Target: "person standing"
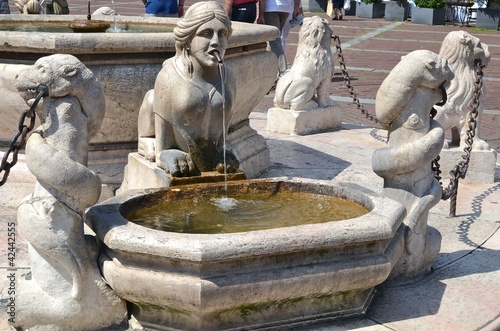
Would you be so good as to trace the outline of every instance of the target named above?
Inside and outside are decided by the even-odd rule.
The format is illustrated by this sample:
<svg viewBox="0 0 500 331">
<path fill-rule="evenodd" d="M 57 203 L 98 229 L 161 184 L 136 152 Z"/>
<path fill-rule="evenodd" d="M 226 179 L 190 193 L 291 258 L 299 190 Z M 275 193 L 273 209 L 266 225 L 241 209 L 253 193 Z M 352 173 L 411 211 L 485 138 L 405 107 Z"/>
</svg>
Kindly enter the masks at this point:
<svg viewBox="0 0 500 331">
<path fill-rule="evenodd" d="M 142 0 L 145 6 L 145 16 L 166 17 L 182 17 L 184 14 L 184 0 Z"/>
<path fill-rule="evenodd" d="M 254 23 L 256 19 L 257 15 L 257 4 L 258 0 L 225 0 L 225 9 L 226 13 L 232 21 L 237 21 L 250 23 Z"/>
<path fill-rule="evenodd" d="M 287 61 L 283 50 L 281 36 L 282 31 L 285 24 L 289 18 L 290 12 L 293 20 L 301 13 L 300 4 L 300 0 L 259 0 L 259 11 L 256 23 L 269 25 L 278 28 L 280 32 L 280 36 L 274 40 L 270 41 L 268 45 L 268 49 L 275 53 L 278 58 L 278 77 L 282 75 L 287 69 Z"/>
</svg>

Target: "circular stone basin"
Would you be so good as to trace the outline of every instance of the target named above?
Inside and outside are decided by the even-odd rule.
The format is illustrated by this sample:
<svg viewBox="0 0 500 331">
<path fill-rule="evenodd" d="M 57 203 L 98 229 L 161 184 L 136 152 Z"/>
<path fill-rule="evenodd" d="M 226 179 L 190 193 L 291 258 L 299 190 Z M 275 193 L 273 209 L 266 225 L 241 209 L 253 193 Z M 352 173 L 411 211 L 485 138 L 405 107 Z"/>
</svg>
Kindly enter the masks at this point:
<svg viewBox="0 0 500 331">
<path fill-rule="evenodd" d="M 155 189 L 127 191 L 89 209 L 86 215 L 86 222 L 94 231 L 102 244 L 99 262 L 104 278 L 119 296 L 129 302 L 130 311 L 138 320 L 152 330 L 176 329 L 181 330 L 202 330 L 255 329 L 273 326 L 286 328 L 295 323 L 312 323 L 333 320 L 341 316 L 364 315 L 373 295 L 373 288 L 386 280 L 403 249 L 403 221 L 406 209 L 399 203 L 352 184 L 331 182 L 323 184 L 261 180 L 228 182 L 228 198 L 234 192 L 249 195 L 260 193 L 275 196 L 291 194 L 298 196 L 315 195 L 327 200 L 332 197 L 348 200 L 366 209 L 367 213 L 358 217 L 333 221 L 326 219 L 313 224 L 301 224 L 307 212 L 293 203 L 286 208 L 295 209 L 295 214 L 290 216 L 300 225 L 286 226 L 242 232 L 209 234 L 160 231 L 136 224 L 128 220 L 136 211 L 160 204 L 168 205 L 176 200 L 194 200 L 204 196 L 219 197 L 224 194 L 224 183 L 201 184 L 190 186 L 175 186 L 168 189 Z"/>
</svg>

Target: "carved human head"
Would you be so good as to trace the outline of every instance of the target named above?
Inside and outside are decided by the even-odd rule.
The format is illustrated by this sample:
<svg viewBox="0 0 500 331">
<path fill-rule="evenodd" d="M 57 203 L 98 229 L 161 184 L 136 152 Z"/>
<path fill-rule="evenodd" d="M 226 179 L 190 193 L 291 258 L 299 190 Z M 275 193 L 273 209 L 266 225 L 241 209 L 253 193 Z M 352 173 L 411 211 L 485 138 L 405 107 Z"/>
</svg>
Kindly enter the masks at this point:
<svg viewBox="0 0 500 331">
<path fill-rule="evenodd" d="M 176 46 L 177 52 L 182 51 L 185 46 L 188 45 L 195 35 L 199 27 L 208 22 L 214 19 L 218 20 L 226 26 L 229 33 L 227 37 L 229 38 L 232 32 L 231 20 L 229 18 L 226 14 L 222 6 L 213 1 L 208 1 L 206 2 L 198 2 L 194 4 L 186 11 L 185 16 L 178 21 L 176 26 L 173 31 L 176 42 Z"/>
</svg>

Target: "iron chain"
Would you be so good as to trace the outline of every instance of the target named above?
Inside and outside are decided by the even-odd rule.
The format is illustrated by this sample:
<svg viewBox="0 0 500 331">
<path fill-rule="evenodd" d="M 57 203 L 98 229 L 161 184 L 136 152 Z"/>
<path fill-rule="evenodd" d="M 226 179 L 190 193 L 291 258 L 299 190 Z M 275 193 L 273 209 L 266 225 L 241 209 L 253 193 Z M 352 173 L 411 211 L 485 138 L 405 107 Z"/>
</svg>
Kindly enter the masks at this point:
<svg viewBox="0 0 500 331">
<path fill-rule="evenodd" d="M 458 163 L 450 172 L 450 181 L 447 188 L 443 188 L 442 197 L 443 200 L 450 199 L 450 217 L 454 217 L 456 214 L 456 201 L 458 190 L 459 179 L 464 179 L 466 176 L 470 160 L 472 147 L 477 126 L 477 119 L 479 112 L 481 90 L 483 86 L 483 70 L 484 66 L 480 61 L 477 64 L 476 79 L 473 89 L 473 97 L 471 111 L 470 109 L 468 120 L 468 128 L 466 133 L 467 137 L 465 141 L 466 146 L 464 149 L 465 155 L 462 156 L 463 160 Z M 432 166 L 436 178 L 441 181 L 439 161 L 440 157 L 439 156 L 433 161 Z"/>
<path fill-rule="evenodd" d="M 25 145 L 27 135 L 34 128 L 36 118 L 35 109 L 41 98 L 48 95 L 48 87 L 41 85 L 37 89 L 37 95 L 35 100 L 29 110 L 23 112 L 19 120 L 18 129 L 17 133 L 15 133 L 9 144 L 9 148 L 4 154 L 0 166 L 0 176 L 3 172 L 0 182 L 0 186 L 5 184 L 9 175 L 11 168 L 17 163 L 19 150 L 23 149 Z M 27 126 L 24 122 L 29 118 L 29 123 Z M 12 158 L 10 162 L 8 161 L 11 153 L 12 153 Z"/>
<path fill-rule="evenodd" d="M 340 39 L 338 35 L 332 35 L 331 38 L 335 41 L 335 45 L 337 52 L 338 60 L 343 77 L 345 85 L 353 100 L 356 103 L 357 107 L 365 117 L 378 124 L 378 119 L 367 111 L 364 108 L 363 104 L 359 100 L 355 92 L 351 83 L 349 75 L 347 71 L 342 51 Z"/>
</svg>

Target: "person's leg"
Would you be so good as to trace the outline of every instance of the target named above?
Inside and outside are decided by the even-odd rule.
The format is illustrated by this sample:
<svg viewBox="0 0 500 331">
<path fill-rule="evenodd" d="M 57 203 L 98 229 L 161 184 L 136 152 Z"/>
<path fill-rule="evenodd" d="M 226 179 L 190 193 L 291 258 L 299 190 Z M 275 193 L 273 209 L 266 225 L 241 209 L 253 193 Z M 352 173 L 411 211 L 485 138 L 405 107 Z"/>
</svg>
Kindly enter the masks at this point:
<svg viewBox="0 0 500 331">
<path fill-rule="evenodd" d="M 341 11 L 343 7 L 343 0 L 333 0 L 333 4 L 335 15 L 339 20 L 342 20 L 342 11 Z"/>
<path fill-rule="evenodd" d="M 268 48 L 271 51 L 278 57 L 278 74 L 281 76 L 287 69 L 287 63 L 283 49 L 282 45 L 281 36 L 273 40 L 269 41 Z M 267 26 L 268 25 L 274 26 L 280 30 L 280 35 L 286 20 L 288 17 L 289 13 L 281 12 L 267 12 L 263 14 Z"/>
<path fill-rule="evenodd" d="M 290 20 L 292 20 L 292 13 L 290 13 L 286 20 L 281 33 L 281 38 L 283 51 L 286 55 L 286 47 L 287 39 L 289 32 L 291 28 Z"/>
</svg>

